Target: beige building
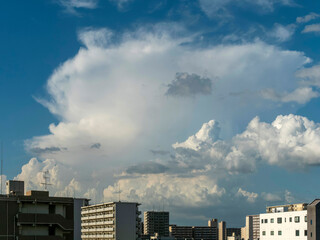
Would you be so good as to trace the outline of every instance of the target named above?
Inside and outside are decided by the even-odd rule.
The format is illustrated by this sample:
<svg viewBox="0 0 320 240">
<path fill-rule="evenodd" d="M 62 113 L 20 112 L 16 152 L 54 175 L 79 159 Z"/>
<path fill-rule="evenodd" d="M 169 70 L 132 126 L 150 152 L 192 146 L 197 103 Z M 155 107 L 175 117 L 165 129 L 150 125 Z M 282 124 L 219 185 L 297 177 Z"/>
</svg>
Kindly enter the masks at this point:
<svg viewBox="0 0 320 240">
<path fill-rule="evenodd" d="M 138 239 L 140 231 L 140 225 L 141 220 L 139 216 L 141 213 L 137 207 L 141 204 L 136 203 L 124 202 L 112 202 L 106 203 L 93 205 L 85 207 L 82 207 L 81 216 L 82 223 L 81 224 L 82 228 L 81 230 L 82 234 L 81 236 L 82 240 L 100 240 L 104 239 L 113 240 L 134 240 Z"/>
<path fill-rule="evenodd" d="M 148 212 L 144 212 L 144 228 L 143 230 L 145 235 L 150 235 L 152 236 L 156 234 L 160 237 L 168 237 L 169 235 L 169 212 L 161 211 L 146 211 Z"/>
<path fill-rule="evenodd" d="M 226 226 L 226 222 L 222 221 L 220 223 L 219 221 L 218 230 L 219 231 L 218 236 L 219 240 L 227 240 L 227 235 Z"/>
<path fill-rule="evenodd" d="M 245 227 L 241 228 L 241 239 L 246 240 L 258 240 L 260 237 L 260 216 L 258 215 L 248 215 L 250 216 L 246 216 L 246 223 Z"/>
</svg>

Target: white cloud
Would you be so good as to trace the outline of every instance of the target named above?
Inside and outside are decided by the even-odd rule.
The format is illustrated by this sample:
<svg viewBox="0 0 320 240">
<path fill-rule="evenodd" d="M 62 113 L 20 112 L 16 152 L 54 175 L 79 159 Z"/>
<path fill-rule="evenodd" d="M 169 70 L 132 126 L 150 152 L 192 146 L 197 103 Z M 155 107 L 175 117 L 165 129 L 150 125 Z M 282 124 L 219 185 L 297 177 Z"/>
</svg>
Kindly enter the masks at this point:
<svg viewBox="0 0 320 240">
<path fill-rule="evenodd" d="M 296 73 L 296 75 L 297 77 L 302 79 L 301 81 L 303 85 L 311 86 L 320 87 L 320 65 L 315 65 L 310 68 L 306 68 L 302 69 Z"/>
<path fill-rule="evenodd" d="M 249 192 L 244 190 L 241 188 L 240 187 L 237 193 L 237 195 L 241 196 L 246 198 L 248 202 L 255 202 L 259 195 L 259 194 L 253 192 Z"/>
<path fill-rule="evenodd" d="M 278 202 L 283 201 L 283 197 L 279 194 L 269 193 L 262 192 L 264 193 L 261 194 L 263 198 L 266 202 Z"/>
<path fill-rule="evenodd" d="M 116 4 L 116 5 L 118 9 L 118 10 L 123 11 L 125 10 L 129 3 L 133 1 L 134 0 L 108 0 L 111 2 L 115 4 Z"/>
<path fill-rule="evenodd" d="M 284 42 L 290 40 L 292 37 L 295 31 L 295 25 L 292 25 L 284 26 L 280 24 L 275 24 L 273 29 L 270 33 L 270 36 L 275 38 L 276 39 L 280 42 Z"/>
<path fill-rule="evenodd" d="M 98 0 L 58 0 L 61 6 L 63 6 L 66 10 L 66 11 L 70 13 L 77 14 L 76 9 L 84 8 L 85 9 L 93 9 L 97 8 L 98 4 Z"/>
<path fill-rule="evenodd" d="M 275 101 L 287 103 L 288 102 L 295 102 L 300 104 L 304 104 L 310 101 L 311 99 L 319 97 L 319 92 L 314 90 L 310 87 L 302 87 L 295 89 L 293 92 L 289 93 L 278 93 L 273 89 L 262 89 L 261 94 L 264 98 L 269 99 Z"/>
<path fill-rule="evenodd" d="M 303 17 L 297 17 L 296 22 L 299 23 L 306 23 L 311 21 L 320 17 L 320 15 L 316 13 L 312 12 L 307 15 Z"/>
<path fill-rule="evenodd" d="M 313 24 L 309 25 L 305 26 L 305 27 L 302 32 L 303 33 L 312 33 L 312 32 L 316 33 L 320 32 L 320 24 Z"/>
<path fill-rule="evenodd" d="M 302 127 L 293 130 L 301 135 L 298 139 L 293 133 L 286 135 L 273 125 L 261 122 L 257 119 L 252 120 L 247 129 L 236 135 L 240 131 L 233 126 L 248 122 L 255 116 L 268 111 L 270 115 L 276 116 L 280 110 L 278 104 L 264 99 L 259 94 L 248 94 L 244 96 L 229 96 L 233 92 L 256 92 L 276 86 L 279 92 L 294 92 L 299 86 L 300 79 L 295 77 L 295 72 L 311 60 L 302 53 L 284 50 L 260 41 L 240 44 L 211 46 L 206 48 L 189 47 L 194 38 L 172 38 L 166 29 L 159 28 L 149 33 L 142 29 L 116 37 L 108 29 L 87 29 L 79 32 L 79 38 L 84 45 L 74 57 L 61 64 L 48 79 L 47 89 L 50 99 L 38 99 L 50 112 L 58 117 L 59 123 L 49 125 L 49 134 L 35 137 L 26 141 L 26 148 L 45 161 L 32 159 L 22 167 L 22 172 L 16 178 L 26 180 L 28 188 L 41 188 L 43 170 L 49 170 L 53 185 L 49 187 L 54 194 L 61 195 L 65 194 L 90 197 L 96 202 L 114 197 L 118 181 L 114 174 L 120 176 L 120 184 L 123 198 L 141 200 L 152 195 L 156 197 L 163 194 L 168 202 L 173 202 L 177 199 L 190 206 L 207 201 L 225 201 L 224 196 L 235 197 L 239 188 L 238 183 L 231 192 L 220 182 L 223 177 L 233 174 L 235 178 L 242 173 L 254 172 L 261 162 L 287 167 L 287 160 L 304 166 L 316 163 L 317 152 L 306 150 L 317 142 L 317 126 L 299 117 L 287 116 L 308 125 L 306 129 L 313 133 L 314 139 L 309 139 Z M 195 98 L 174 98 L 166 96 L 167 86 L 178 72 L 193 74 L 213 79 L 211 95 L 200 95 Z M 139 175 L 137 171 L 121 175 L 125 167 L 150 161 L 150 149 L 169 149 L 174 142 L 170 164 L 162 159 L 170 155 L 157 155 L 157 165 L 147 167 L 153 174 Z M 195 134 L 189 133 L 209 119 L 216 119 L 221 123 L 224 130 L 220 137 L 218 121 L 209 121 Z M 281 141 L 292 139 L 300 144 L 300 150 L 294 151 Z M 298 154 L 301 149 L 315 156 L 309 156 L 308 160 Z M 91 147 L 99 142 L 99 148 Z M 220 140 L 226 137 L 231 141 Z M 163 166 L 161 171 L 154 169 Z M 271 156 L 270 150 L 275 156 Z"/>
</svg>

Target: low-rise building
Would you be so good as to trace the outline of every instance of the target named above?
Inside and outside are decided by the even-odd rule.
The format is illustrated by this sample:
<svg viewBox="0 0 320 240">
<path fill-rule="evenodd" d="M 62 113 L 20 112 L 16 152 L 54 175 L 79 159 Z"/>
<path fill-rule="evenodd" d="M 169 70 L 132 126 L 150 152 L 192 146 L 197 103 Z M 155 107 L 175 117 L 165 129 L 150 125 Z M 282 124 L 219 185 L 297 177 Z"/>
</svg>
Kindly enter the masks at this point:
<svg viewBox="0 0 320 240">
<path fill-rule="evenodd" d="M 19 239 L 20 240 L 48 240 L 78 240 L 81 232 L 80 221 L 80 212 L 79 205 L 83 206 L 88 205 L 89 199 L 78 199 L 63 197 L 50 197 L 48 191 L 29 191 L 24 195 L 24 183 L 21 181 L 7 181 L 7 194 L 0 196 L 0 239 L 13 240 Z"/>
</svg>

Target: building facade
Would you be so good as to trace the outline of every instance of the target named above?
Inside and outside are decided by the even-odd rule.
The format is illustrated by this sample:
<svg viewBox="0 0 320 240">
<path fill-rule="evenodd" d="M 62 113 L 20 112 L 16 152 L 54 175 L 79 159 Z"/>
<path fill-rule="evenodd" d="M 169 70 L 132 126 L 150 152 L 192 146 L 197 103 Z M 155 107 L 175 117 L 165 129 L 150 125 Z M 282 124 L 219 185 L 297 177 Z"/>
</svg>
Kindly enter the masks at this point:
<svg viewBox="0 0 320 240">
<path fill-rule="evenodd" d="M 141 213 L 137 207 L 141 204 L 136 203 L 124 202 L 109 202 L 111 203 L 106 203 L 87 206 L 82 208 L 81 215 L 81 219 L 82 233 L 81 238 L 84 240 L 99 240 L 103 239 L 118 240 L 135 240 L 139 238 L 141 223 L 140 215 Z"/>
<path fill-rule="evenodd" d="M 315 199 L 314 201 L 307 206 L 307 219 L 308 223 L 307 224 L 307 228 L 308 240 L 320 240 L 320 199 Z"/>
<path fill-rule="evenodd" d="M 226 226 L 226 222 L 222 221 L 220 223 L 219 221 L 218 229 L 219 233 L 218 231 L 218 239 L 221 240 L 227 240 L 227 235 Z"/>
<path fill-rule="evenodd" d="M 250 215 L 246 216 L 246 222 L 245 227 L 241 228 L 241 239 L 246 240 L 259 240 L 260 236 L 260 215 Z"/>
<path fill-rule="evenodd" d="M 218 240 L 218 223 L 217 219 L 212 219 L 208 221 L 208 226 L 183 226 L 171 225 L 169 226 L 170 236 L 174 237 L 175 240 Z"/>
<path fill-rule="evenodd" d="M 76 210 L 75 207 L 75 199 L 62 197 L 50 197 L 48 191 L 28 191 L 24 196 L 23 182 L 17 181 L 7 181 L 7 195 L 0 195 L 0 239 L 13 240 L 48 240 L 46 239 L 53 240 L 78 240 L 77 236 L 79 235 L 81 231 L 80 226 L 74 223 L 81 221 L 75 215 Z M 89 199 L 82 199 L 82 204 L 88 204 Z"/>
<path fill-rule="evenodd" d="M 168 237 L 169 235 L 169 212 L 163 211 L 147 211 L 145 212 L 144 213 L 144 234 L 147 235 L 152 235 L 150 236 L 157 234 L 157 236 L 162 237 Z"/>
<path fill-rule="evenodd" d="M 307 210 L 297 211 L 289 211 L 285 208 L 282 209 L 278 208 L 276 212 L 272 212 L 263 214 L 260 214 L 260 240 L 281 240 L 285 239 L 296 240 L 307 240 Z"/>
<path fill-rule="evenodd" d="M 236 236 L 240 236 L 241 238 L 241 228 L 227 228 L 227 237 Z"/>
</svg>

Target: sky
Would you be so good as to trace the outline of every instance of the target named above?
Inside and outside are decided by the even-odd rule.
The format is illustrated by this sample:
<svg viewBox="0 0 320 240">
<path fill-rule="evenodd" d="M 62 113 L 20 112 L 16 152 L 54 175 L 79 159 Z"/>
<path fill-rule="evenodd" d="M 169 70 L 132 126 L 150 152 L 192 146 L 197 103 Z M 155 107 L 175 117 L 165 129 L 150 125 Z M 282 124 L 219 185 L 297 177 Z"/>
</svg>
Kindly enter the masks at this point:
<svg viewBox="0 0 320 240">
<path fill-rule="evenodd" d="M 27 189 L 43 189 L 43 173 L 48 170 L 51 184 L 47 187 L 53 196 L 89 197 L 92 203 L 115 201 L 119 200 L 141 202 L 141 210 L 169 210 L 171 224 L 192 225 L 206 225 L 208 219 L 215 218 L 226 221 L 228 227 L 240 227 L 245 225 L 245 215 L 263 213 L 268 205 L 309 202 L 320 195 L 317 185 L 320 168 L 320 50 L 319 46 L 320 28 L 320 3 L 312 0 L 173 0 L 44 0 L 24 1 L 12 0 L 3 2 L 0 12 L 0 94 L 1 102 L 0 135 L 3 145 L 4 166 L 2 179 L 24 179 Z"/>
</svg>

